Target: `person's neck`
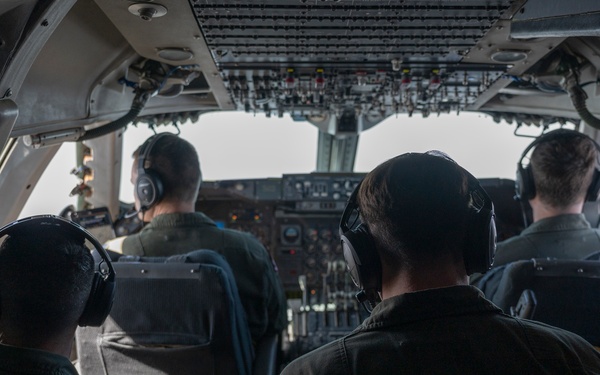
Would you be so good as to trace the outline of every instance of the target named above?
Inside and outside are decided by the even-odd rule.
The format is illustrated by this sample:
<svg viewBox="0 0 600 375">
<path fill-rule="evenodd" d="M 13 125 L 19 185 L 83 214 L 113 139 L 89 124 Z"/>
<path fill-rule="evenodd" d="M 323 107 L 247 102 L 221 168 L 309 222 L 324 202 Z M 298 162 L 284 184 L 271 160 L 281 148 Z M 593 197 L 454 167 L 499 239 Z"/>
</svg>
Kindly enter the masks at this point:
<svg viewBox="0 0 600 375">
<path fill-rule="evenodd" d="M 532 209 L 533 221 L 536 222 L 543 219 L 557 216 L 567 214 L 579 214 L 582 212 L 584 203 L 583 200 L 577 202 L 571 205 L 564 207 L 554 207 L 542 201 L 536 196 L 529 201 Z"/>
<path fill-rule="evenodd" d="M 0 343 L 16 347 L 41 350 L 66 357 L 66 358 L 70 358 L 75 330 L 74 330 L 43 340 L 33 340 L 27 337 L 21 337 L 23 335 L 13 334 L 8 330 L 2 330 L 0 334 Z"/>
<path fill-rule="evenodd" d="M 176 202 L 162 201 L 157 204 L 153 207 L 145 212 L 144 213 L 144 221 L 147 222 L 151 221 L 155 217 L 165 214 L 182 213 L 191 213 L 195 212 L 195 202 Z"/>
<path fill-rule="evenodd" d="M 468 285 L 468 277 L 465 270 L 451 264 L 431 264 L 426 267 L 421 267 L 418 269 L 402 269 L 399 271 L 386 270 L 384 265 L 382 285 L 382 299 L 388 298 L 407 293 L 415 292 L 423 290 L 449 287 L 459 285 Z"/>
</svg>

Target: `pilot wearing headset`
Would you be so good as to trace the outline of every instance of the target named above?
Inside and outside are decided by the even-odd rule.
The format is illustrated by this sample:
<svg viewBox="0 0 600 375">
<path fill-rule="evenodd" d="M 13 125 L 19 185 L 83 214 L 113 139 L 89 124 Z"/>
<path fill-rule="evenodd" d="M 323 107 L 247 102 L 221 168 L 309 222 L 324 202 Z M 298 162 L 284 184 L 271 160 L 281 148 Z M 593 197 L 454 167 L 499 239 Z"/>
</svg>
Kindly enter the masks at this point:
<svg viewBox="0 0 600 375">
<path fill-rule="evenodd" d="M 223 255 L 233 270 L 242 303 L 245 309 L 252 338 L 255 344 L 265 337 L 279 334 L 287 324 L 286 303 L 283 288 L 270 255 L 260 242 L 250 234 L 228 229 L 220 228 L 205 214 L 196 211 L 196 202 L 201 182 L 201 172 L 197 152 L 189 142 L 171 133 L 161 133 L 148 138 L 135 152 L 131 178 L 134 188 L 135 203 L 138 215 L 146 224 L 142 230 L 125 238 L 118 249 L 118 241 L 108 245 L 110 250 L 128 255 L 149 256 L 167 256 L 182 254 L 201 249 L 211 249 Z"/>
<path fill-rule="evenodd" d="M 600 146 L 588 136 L 576 131 L 565 129 L 558 129 L 540 136 L 525 149 L 517 166 L 516 189 L 516 197 L 523 202 L 527 201 L 531 207 L 534 222 L 519 235 L 499 243 L 494 263 L 494 268 L 518 260 L 536 258 L 583 259 L 600 250 L 600 229 L 592 228 L 582 212 L 585 201 L 597 201 L 600 185 L 599 157 Z M 523 160 L 533 148 L 529 164 L 524 167 Z"/>
<path fill-rule="evenodd" d="M 478 289 L 468 284 L 468 274 L 488 270 L 493 261 L 496 234 L 492 201 L 474 177 L 444 154 L 437 152 L 401 154 L 381 164 L 368 174 L 350 198 L 341 219 L 340 230 L 343 250 L 351 277 L 361 290 L 360 298 L 373 308 L 370 316 L 351 334 L 321 347 L 293 361 L 283 370 L 282 375 L 305 374 L 383 374 L 392 373 L 415 374 L 564 374 L 574 370 L 600 371 L 600 354 L 587 342 L 575 334 L 542 324 L 510 317 L 484 298 Z"/>
<path fill-rule="evenodd" d="M 100 326 L 110 312 L 114 295 L 114 272 L 108 256 L 98 241 L 86 231 L 74 223 L 53 215 L 40 215 L 16 221 L 0 229 L 0 332 L 0 374 L 78 374 L 69 359 L 77 326 Z M 94 249 L 101 259 L 96 266 L 92 253 Z"/>
<path fill-rule="evenodd" d="M 566 259 L 585 259 L 600 251 L 600 229 L 592 227 L 582 212 L 586 201 L 596 201 L 600 188 L 600 145 L 583 133 L 567 129 L 559 129 L 544 134 L 534 140 L 523 152 L 517 164 L 515 191 L 517 200 L 521 202 L 525 218 L 527 218 L 527 208 L 530 207 L 533 223 L 527 227 L 518 235 L 498 243 L 493 269 L 485 274 L 474 274 L 470 281 L 484 292 L 486 297 L 497 303 L 513 285 L 505 277 L 504 270 L 510 262 L 539 258 Z M 529 163 L 524 164 L 524 160 L 529 157 Z"/>
</svg>

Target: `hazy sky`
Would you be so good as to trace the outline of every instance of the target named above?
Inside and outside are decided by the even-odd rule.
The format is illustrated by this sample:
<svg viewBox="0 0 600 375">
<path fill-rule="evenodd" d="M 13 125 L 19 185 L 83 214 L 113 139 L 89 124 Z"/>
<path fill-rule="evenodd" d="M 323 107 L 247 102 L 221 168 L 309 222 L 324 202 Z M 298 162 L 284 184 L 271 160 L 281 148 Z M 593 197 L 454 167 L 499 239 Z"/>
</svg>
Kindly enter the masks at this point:
<svg viewBox="0 0 600 375">
<path fill-rule="evenodd" d="M 253 115 L 241 112 L 215 113 L 203 115 L 197 123 L 180 125 L 181 135 L 195 146 L 199 154 L 204 180 L 248 178 L 280 177 L 284 173 L 309 173 L 315 170 L 316 162 L 317 128 L 305 122 L 295 122 L 287 116 L 283 118 L 266 118 L 264 114 Z M 367 172 L 383 161 L 405 152 L 421 152 L 432 149 L 444 151 L 478 178 L 497 177 L 514 179 L 517 161 L 522 151 L 532 140 L 528 138 L 520 138 L 513 135 L 515 126 L 504 123 L 496 124 L 488 116 L 462 112 L 460 116 L 449 114 L 424 119 L 417 115 L 409 118 L 406 114 L 389 118 L 377 126 L 362 133 L 360 138 L 355 170 L 361 172 Z M 75 203 L 75 198 L 68 196 L 71 189 L 80 181 L 69 173 L 75 165 L 75 148 L 73 142 L 63 145 L 45 172 L 20 216 L 21 217 L 44 213 L 58 214 L 67 205 Z M 121 201 L 130 202 L 134 199 L 129 177 L 132 160 L 131 154 L 146 138 L 153 134 L 144 124 L 137 128 L 130 126 L 125 133 L 125 143 L 123 153 L 123 174 L 121 186 Z M 166 127 L 168 131 L 175 132 L 174 127 Z"/>
</svg>

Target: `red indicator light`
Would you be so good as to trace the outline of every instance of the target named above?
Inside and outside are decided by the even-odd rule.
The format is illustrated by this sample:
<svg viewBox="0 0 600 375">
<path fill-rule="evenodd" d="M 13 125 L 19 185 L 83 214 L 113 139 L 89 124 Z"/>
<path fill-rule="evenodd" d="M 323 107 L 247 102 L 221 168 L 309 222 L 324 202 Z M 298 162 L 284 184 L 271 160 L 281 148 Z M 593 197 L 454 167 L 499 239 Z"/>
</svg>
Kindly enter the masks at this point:
<svg viewBox="0 0 600 375">
<path fill-rule="evenodd" d="M 290 89 L 294 88 L 295 84 L 295 80 L 294 77 L 290 76 L 289 76 L 285 79 L 285 83 L 284 83 L 286 88 Z"/>
<path fill-rule="evenodd" d="M 436 75 L 433 75 L 430 79 L 429 88 L 432 90 L 438 89 L 441 84 L 441 81 L 440 76 Z"/>
<path fill-rule="evenodd" d="M 411 80 L 410 76 L 409 76 L 405 74 L 405 75 L 402 76 L 401 81 L 401 88 L 405 90 L 406 89 L 410 86 L 411 82 Z"/>
<path fill-rule="evenodd" d="M 322 77 L 319 77 L 315 78 L 315 89 L 318 90 L 323 90 L 325 86 L 325 79 Z"/>
</svg>

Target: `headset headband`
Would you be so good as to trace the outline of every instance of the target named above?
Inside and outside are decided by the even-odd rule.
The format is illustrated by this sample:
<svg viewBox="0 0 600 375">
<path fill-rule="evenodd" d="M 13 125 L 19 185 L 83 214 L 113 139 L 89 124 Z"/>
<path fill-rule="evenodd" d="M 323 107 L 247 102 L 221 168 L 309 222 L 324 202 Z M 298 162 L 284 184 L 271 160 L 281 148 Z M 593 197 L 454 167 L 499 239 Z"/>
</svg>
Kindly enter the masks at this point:
<svg viewBox="0 0 600 375">
<path fill-rule="evenodd" d="M 34 226 L 42 226 L 53 227 L 68 233 L 84 240 L 85 247 L 85 240 L 89 241 L 94 247 L 102 259 L 98 266 L 97 272 L 101 275 L 103 279 L 110 282 L 114 281 L 115 273 L 109 256 L 104 248 L 94 236 L 81 226 L 69 220 L 53 215 L 36 215 L 11 222 L 0 229 L 0 238 Z"/>
<path fill-rule="evenodd" d="M 92 251 L 86 244 L 86 240 L 92 244 L 101 259 L 98 263 L 95 258 L 93 263 L 97 263 L 97 267 L 94 271 L 91 288 L 81 315 L 78 321 L 78 326 L 100 326 L 109 314 L 114 300 L 115 284 L 115 273 L 109 257 L 106 251 L 96 238 L 81 226 L 73 222 L 57 216 L 51 215 L 39 215 L 18 220 L 11 223 L 0 229 L 0 237 L 7 235 L 11 235 L 18 231 L 23 231 L 34 226 L 38 227 L 45 226 L 52 229 L 54 231 L 59 230 L 69 235 L 72 239 L 76 238 L 82 240 L 82 244 L 87 250 Z M 95 253 L 91 253 L 92 257 L 96 258 Z"/>
<path fill-rule="evenodd" d="M 348 224 L 351 216 L 354 211 L 359 211 L 359 207 L 357 203 L 357 198 L 358 192 L 363 181 L 362 179 L 353 190 L 347 202 L 341 217 L 339 226 L 339 230 L 340 236 L 351 229 Z"/>
<path fill-rule="evenodd" d="M 456 163 L 454 160 L 444 153 L 436 150 L 432 150 L 420 155 L 429 155 L 443 158 L 453 163 L 457 166 L 467 175 L 469 194 L 472 199 L 471 206 L 477 213 L 484 209 L 494 211 L 493 201 L 487 192 L 481 186 L 477 178 L 475 177 L 468 171 Z M 359 207 L 357 201 L 358 192 L 364 179 L 357 184 L 357 185 L 349 197 L 341 218 L 339 226 L 339 232 L 342 234 L 350 230 L 349 219 L 354 211 L 359 211 Z M 418 155 L 415 153 L 407 153 L 406 156 L 413 154 L 414 155 Z"/>
<path fill-rule="evenodd" d="M 479 182 L 480 181 L 476 178 L 469 172 L 465 169 L 459 166 L 468 176 L 468 182 L 469 194 L 471 198 L 470 207 L 478 213 L 484 209 L 489 211 L 494 212 L 494 208 L 493 201 L 489 195 Z"/>
<path fill-rule="evenodd" d="M 147 169 L 145 165 L 146 159 L 148 159 L 151 151 L 156 143 L 157 143 L 159 139 L 163 138 L 168 135 L 171 135 L 171 133 L 160 133 L 152 136 L 144 142 L 140 148 L 138 156 L 138 174 L 144 174 Z"/>
<path fill-rule="evenodd" d="M 560 128 L 543 134 L 539 136 L 531 143 L 525 148 L 520 157 L 518 163 L 518 167 L 524 168 L 522 163 L 524 158 L 526 157 L 530 150 L 541 143 L 548 142 L 569 135 L 577 136 L 582 138 L 586 138 L 592 141 L 598 153 L 600 154 L 600 145 L 593 139 L 587 135 L 578 131 L 568 129 Z"/>
</svg>

